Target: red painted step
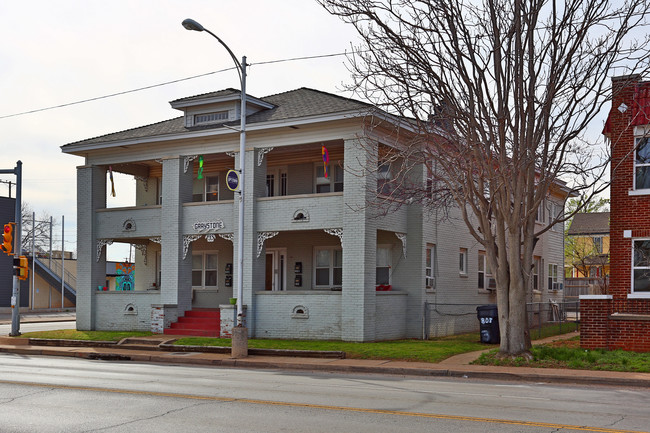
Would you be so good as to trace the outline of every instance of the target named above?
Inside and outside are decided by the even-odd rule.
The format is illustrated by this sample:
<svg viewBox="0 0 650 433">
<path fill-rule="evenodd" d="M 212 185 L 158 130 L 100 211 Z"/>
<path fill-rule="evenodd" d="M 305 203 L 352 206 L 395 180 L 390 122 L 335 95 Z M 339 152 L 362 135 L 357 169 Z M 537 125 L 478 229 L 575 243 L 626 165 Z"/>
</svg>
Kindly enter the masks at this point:
<svg viewBox="0 0 650 433">
<path fill-rule="evenodd" d="M 212 337 L 220 337 L 220 311 L 217 309 L 198 309 L 194 310 L 186 311 L 184 317 L 179 317 L 177 322 L 172 323 L 169 328 L 164 329 L 164 334 L 171 335 L 205 336 Z"/>
</svg>

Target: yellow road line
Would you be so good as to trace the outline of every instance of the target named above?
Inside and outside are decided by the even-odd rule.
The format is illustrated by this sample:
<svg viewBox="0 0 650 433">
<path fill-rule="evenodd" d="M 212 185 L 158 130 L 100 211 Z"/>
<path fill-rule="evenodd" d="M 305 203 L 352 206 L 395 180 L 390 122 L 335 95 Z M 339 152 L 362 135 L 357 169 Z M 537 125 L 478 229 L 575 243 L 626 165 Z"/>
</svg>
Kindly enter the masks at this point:
<svg viewBox="0 0 650 433">
<path fill-rule="evenodd" d="M 604 433 L 650 433 L 639 431 L 612 429 L 600 427 L 583 426 L 538 422 L 509 420 L 505 419 L 487 418 L 425 413 L 411 412 L 392 410 L 372 409 L 327 405 L 273 401 L 252 399 L 194 395 L 186 394 L 161 392 L 78 386 L 33 383 L 17 381 L 0 380 L 0 384 L 6 384 L 72 390 L 100 392 L 149 396 L 178 398 L 185 399 L 243 403 L 263 405 L 308 408 L 325 410 L 403 416 L 438 419 L 476 422 L 549 428 Z"/>
</svg>

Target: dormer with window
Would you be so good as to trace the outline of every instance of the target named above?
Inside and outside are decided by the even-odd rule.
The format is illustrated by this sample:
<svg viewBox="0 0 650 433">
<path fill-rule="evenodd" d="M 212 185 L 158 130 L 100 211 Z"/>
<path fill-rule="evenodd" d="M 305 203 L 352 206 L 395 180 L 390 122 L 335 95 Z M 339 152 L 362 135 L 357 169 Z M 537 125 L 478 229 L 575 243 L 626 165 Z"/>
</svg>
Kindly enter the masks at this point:
<svg viewBox="0 0 650 433">
<path fill-rule="evenodd" d="M 189 128 L 215 125 L 221 125 L 228 122 L 236 122 L 240 120 L 241 102 L 240 91 L 233 89 L 227 89 L 219 91 L 180 99 L 170 102 L 171 107 L 185 112 L 185 127 Z M 246 115 L 249 116 L 263 110 L 274 108 L 275 106 L 247 94 Z"/>
</svg>

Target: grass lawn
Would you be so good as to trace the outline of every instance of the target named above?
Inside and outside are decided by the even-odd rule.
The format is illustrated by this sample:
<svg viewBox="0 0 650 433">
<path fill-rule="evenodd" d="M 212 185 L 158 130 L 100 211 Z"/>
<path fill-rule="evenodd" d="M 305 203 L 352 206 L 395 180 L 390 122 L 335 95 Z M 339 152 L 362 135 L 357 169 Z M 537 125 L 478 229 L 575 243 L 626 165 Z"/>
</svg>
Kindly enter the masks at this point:
<svg viewBox="0 0 650 433">
<path fill-rule="evenodd" d="M 359 343 L 336 341 L 302 340 L 285 340 L 251 339 L 247 341 L 250 348 L 328 351 L 344 351 L 347 357 L 361 359 L 382 359 L 429 362 L 434 363 L 458 354 L 487 349 L 496 346 L 479 343 L 479 332 L 443 337 L 426 341 L 413 339 L 367 343 Z M 116 341 L 128 337 L 148 336 L 153 334 L 149 332 L 82 331 L 72 330 L 58 330 L 26 333 L 16 338 L 38 338 L 107 341 Z M 186 337 L 178 340 L 173 344 L 180 345 L 203 346 L 220 346 L 227 347 L 231 346 L 231 340 L 206 337 Z M 542 336 L 559 334 L 559 327 L 555 325 L 547 325 L 542 330 Z M 576 329 L 565 324 L 562 328 L 562 332 L 568 332 Z M 531 330 L 534 339 L 538 334 L 538 330 Z"/>
<path fill-rule="evenodd" d="M 478 333 L 472 333 L 426 341 L 420 340 L 402 340 L 367 343 L 359 343 L 336 341 L 292 340 L 248 339 L 248 348 L 288 349 L 295 350 L 332 351 L 344 351 L 348 358 L 367 359 L 382 359 L 429 362 L 435 363 L 457 354 L 485 349 L 491 346 L 478 342 Z M 203 337 L 188 337 L 177 340 L 174 344 L 179 345 L 212 346 L 221 346 L 230 347 L 231 339 L 222 339 Z"/>
<path fill-rule="evenodd" d="M 579 336 L 570 340 L 560 341 L 545 345 L 535 346 L 531 349 L 534 358 L 528 362 L 524 358 L 504 359 L 499 358 L 496 350 L 481 355 L 473 364 L 505 366 L 515 366 L 549 368 L 561 368 L 591 370 L 600 370 L 630 372 L 650 372 L 650 353 L 638 353 L 619 350 L 614 351 L 596 350 L 586 350 L 579 347 Z"/>
<path fill-rule="evenodd" d="M 124 338 L 132 337 L 150 336 L 154 334 L 150 332 L 108 331 L 80 331 L 72 329 L 60 330 L 32 332 L 25 333 L 15 338 L 34 338 L 57 339 L 81 340 L 90 341 L 118 341 Z"/>
</svg>

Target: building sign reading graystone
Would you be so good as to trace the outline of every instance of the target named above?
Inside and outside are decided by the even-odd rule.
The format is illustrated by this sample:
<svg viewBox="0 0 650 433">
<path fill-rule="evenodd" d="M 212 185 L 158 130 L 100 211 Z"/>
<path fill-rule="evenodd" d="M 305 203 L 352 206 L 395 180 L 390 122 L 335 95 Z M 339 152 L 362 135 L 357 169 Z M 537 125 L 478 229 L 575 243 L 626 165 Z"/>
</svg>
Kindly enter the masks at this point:
<svg viewBox="0 0 650 433">
<path fill-rule="evenodd" d="M 194 230 L 198 232 L 203 232 L 213 230 L 219 230 L 224 228 L 224 224 L 222 220 L 216 220 L 218 221 L 198 222 L 194 223 L 193 226 Z"/>
</svg>

